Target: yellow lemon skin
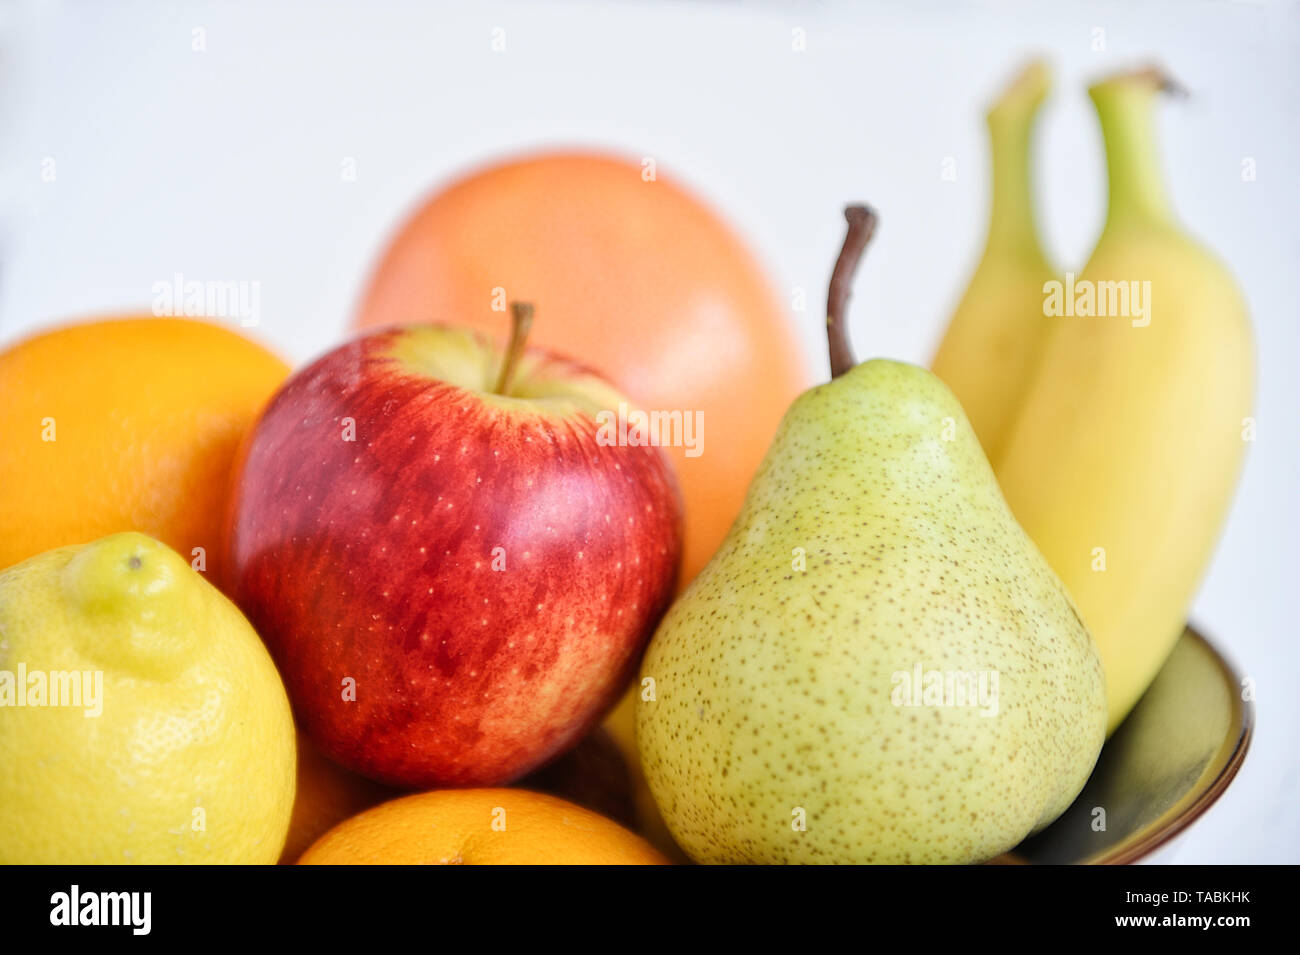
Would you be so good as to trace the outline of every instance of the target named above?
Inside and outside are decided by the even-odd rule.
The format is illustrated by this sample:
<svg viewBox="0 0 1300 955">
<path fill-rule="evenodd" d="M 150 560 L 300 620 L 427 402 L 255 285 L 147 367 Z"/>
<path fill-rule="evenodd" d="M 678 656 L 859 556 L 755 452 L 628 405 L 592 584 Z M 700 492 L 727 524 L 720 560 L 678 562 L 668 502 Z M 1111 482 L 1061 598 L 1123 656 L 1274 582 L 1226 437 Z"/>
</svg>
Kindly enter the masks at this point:
<svg viewBox="0 0 1300 955">
<path fill-rule="evenodd" d="M 284 843 L 295 793 L 295 736 L 288 698 L 268 652 L 240 611 L 175 552 L 146 535 L 128 531 L 84 545 L 50 550 L 0 572 L 0 791 L 0 864 L 275 863 Z"/>
</svg>

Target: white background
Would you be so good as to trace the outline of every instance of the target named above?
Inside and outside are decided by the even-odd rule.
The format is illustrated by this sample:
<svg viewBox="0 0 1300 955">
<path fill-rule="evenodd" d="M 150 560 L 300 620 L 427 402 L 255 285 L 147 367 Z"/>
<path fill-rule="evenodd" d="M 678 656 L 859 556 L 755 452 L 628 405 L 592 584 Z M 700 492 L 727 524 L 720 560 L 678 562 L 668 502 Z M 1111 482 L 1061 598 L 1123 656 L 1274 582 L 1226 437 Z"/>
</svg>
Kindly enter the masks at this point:
<svg viewBox="0 0 1300 955">
<path fill-rule="evenodd" d="M 800 286 L 818 303 L 842 229 L 839 207 L 854 197 L 877 205 L 883 223 L 856 289 L 853 332 L 860 353 L 926 361 L 983 243 L 987 196 L 983 107 L 1029 52 L 1044 51 L 1057 66 L 1057 87 L 1038 137 L 1040 216 L 1049 249 L 1063 270 L 1081 266 L 1100 228 L 1105 195 L 1098 133 L 1083 88 L 1097 74 L 1155 57 L 1194 93 L 1163 111 L 1165 162 L 1181 217 L 1231 264 L 1250 299 L 1259 345 L 1258 432 L 1230 524 L 1192 616 L 1258 684 L 1258 736 L 1237 782 L 1176 847 L 1175 862 L 1300 862 L 1300 816 L 1293 806 L 1300 766 L 1296 620 L 1299 372 L 1295 283 L 1299 258 L 1300 12 L 1285 3 L 1172 4 L 884 4 L 865 10 L 845 4 L 389 4 L 357 3 L 49 3 L 0 6 L 0 344 L 55 319 L 150 308 L 152 283 L 172 277 L 261 282 L 261 336 L 296 361 L 324 350 L 341 334 L 374 255 L 416 198 L 464 167 L 508 151 L 544 145 L 589 144 L 656 158 L 659 170 L 706 195 L 751 242 L 783 295 Z M 798 317 L 817 373 L 826 372 L 816 306 Z M 491 51 L 493 28 L 505 29 L 506 52 Z M 1245 157 L 1256 160 L 1257 181 L 1241 181 Z M 807 51 L 792 51 L 794 28 L 806 30 Z M 355 159 L 357 181 L 342 181 L 342 162 Z M 58 178 L 42 181 L 43 162 L 53 157 Z M 205 30 L 206 51 L 193 50 L 194 29 Z M 947 157 L 955 162 L 956 181 L 940 178 Z"/>
</svg>

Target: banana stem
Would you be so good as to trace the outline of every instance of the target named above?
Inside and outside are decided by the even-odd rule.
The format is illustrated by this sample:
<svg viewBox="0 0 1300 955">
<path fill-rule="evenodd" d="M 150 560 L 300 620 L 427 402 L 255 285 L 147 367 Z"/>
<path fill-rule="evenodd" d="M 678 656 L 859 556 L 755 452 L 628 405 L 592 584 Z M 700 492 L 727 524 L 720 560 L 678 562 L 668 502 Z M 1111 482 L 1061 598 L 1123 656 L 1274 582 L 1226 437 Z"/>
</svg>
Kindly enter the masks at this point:
<svg viewBox="0 0 1300 955">
<path fill-rule="evenodd" d="M 1104 139 L 1109 183 L 1107 226 L 1132 221 L 1167 222 L 1172 220 L 1173 213 L 1161 168 L 1154 108 L 1156 96 L 1162 92 L 1182 92 L 1176 83 L 1157 69 L 1145 69 L 1109 78 L 1091 87 L 1089 93 L 1098 115 Z"/>
<path fill-rule="evenodd" d="M 505 395 L 523 350 L 526 339 L 531 327 L 534 311 L 530 303 L 511 303 L 512 326 L 511 334 L 496 384 L 493 393 Z"/>
<path fill-rule="evenodd" d="M 876 213 L 866 205 L 850 205 L 843 211 L 849 228 L 832 273 L 829 287 L 826 323 L 832 379 L 838 377 L 857 365 L 849 340 L 847 326 L 847 307 L 851 294 L 852 280 L 862 255 L 874 232 L 877 222 Z"/>
<path fill-rule="evenodd" d="M 1032 137 L 1040 108 L 1050 89 L 1050 74 L 1044 61 L 1033 61 L 1017 77 L 988 112 L 987 121 L 991 147 L 992 181 L 992 206 L 987 244 L 989 248 L 1006 249 L 1014 254 L 1031 257 L 1048 266 L 1039 242 L 1034 218 L 1033 183 L 1031 172 Z"/>
</svg>

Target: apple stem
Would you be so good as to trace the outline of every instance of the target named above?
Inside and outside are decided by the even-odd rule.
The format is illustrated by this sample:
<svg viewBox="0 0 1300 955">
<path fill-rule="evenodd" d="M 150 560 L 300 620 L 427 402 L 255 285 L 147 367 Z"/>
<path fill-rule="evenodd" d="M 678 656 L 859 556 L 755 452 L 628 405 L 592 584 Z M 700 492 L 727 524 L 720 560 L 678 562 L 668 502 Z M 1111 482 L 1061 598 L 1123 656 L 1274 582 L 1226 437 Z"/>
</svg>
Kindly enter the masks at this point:
<svg viewBox="0 0 1300 955">
<path fill-rule="evenodd" d="M 515 302 L 511 304 L 512 329 L 511 334 L 497 381 L 493 391 L 498 394 L 505 395 L 516 367 L 524 349 L 524 344 L 531 327 L 534 311 L 532 304 Z"/>
<path fill-rule="evenodd" d="M 839 377 L 857 364 L 849 341 L 847 323 L 847 307 L 851 294 L 852 281 L 861 257 L 875 230 L 878 219 L 876 213 L 867 205 L 850 205 L 843 210 L 848 227 L 844 242 L 834 267 L 829 286 L 826 322 L 832 378 Z"/>
</svg>

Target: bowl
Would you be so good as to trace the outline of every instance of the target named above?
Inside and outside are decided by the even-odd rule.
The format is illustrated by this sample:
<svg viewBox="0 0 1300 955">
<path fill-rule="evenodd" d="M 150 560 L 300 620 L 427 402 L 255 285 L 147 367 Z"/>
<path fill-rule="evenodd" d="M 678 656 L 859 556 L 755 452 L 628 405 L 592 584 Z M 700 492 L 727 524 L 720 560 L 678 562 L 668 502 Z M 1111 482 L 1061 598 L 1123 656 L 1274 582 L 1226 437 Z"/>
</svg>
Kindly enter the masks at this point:
<svg viewBox="0 0 1300 955">
<path fill-rule="evenodd" d="M 1254 721 L 1254 704 L 1243 699 L 1241 678 L 1208 639 L 1189 627 L 1139 703 L 1105 744 L 1093 772 L 1076 801 L 1055 822 L 994 862 L 1005 864 L 1126 864 L 1145 860 L 1189 826 L 1215 802 L 1236 775 L 1248 749 Z"/>
</svg>

